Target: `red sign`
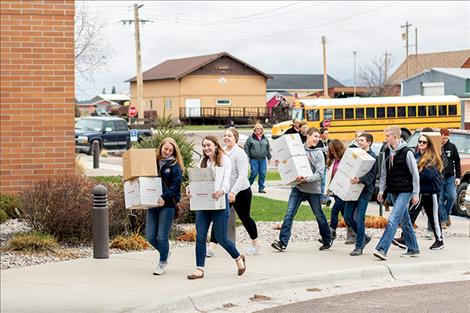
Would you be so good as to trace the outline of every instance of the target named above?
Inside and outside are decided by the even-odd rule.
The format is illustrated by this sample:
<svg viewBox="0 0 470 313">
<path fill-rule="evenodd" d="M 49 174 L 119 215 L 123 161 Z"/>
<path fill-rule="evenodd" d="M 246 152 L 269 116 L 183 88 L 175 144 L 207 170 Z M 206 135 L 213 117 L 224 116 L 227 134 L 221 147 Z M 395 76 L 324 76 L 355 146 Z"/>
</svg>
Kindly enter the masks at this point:
<svg viewBox="0 0 470 313">
<path fill-rule="evenodd" d="M 133 106 L 132 105 L 129 109 L 129 115 L 130 117 L 134 117 L 137 116 L 137 109 Z"/>
<path fill-rule="evenodd" d="M 328 128 L 331 126 L 331 121 L 329 120 L 324 120 L 323 123 L 323 127 Z"/>
</svg>

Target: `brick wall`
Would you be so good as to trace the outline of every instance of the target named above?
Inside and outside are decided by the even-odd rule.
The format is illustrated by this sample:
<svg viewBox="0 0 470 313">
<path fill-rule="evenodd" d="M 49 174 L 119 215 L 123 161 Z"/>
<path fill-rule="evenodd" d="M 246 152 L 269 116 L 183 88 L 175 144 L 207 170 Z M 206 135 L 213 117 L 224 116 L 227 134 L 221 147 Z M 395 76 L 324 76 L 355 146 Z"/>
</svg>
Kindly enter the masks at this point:
<svg viewBox="0 0 470 313">
<path fill-rule="evenodd" d="M 34 180 L 74 170 L 74 17 L 74 0 L 30 0 L 1 0 L 0 5 L 1 12 L 0 21 L 0 98 L 0 193 L 7 194 L 18 192 L 21 188 L 32 184 Z"/>
</svg>

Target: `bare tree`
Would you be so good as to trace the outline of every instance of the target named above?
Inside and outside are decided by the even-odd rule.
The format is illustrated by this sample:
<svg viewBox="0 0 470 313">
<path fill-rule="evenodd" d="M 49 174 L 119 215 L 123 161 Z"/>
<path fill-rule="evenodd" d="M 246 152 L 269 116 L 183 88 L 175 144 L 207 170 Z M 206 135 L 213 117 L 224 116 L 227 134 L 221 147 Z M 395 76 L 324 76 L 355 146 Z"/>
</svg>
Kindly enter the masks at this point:
<svg viewBox="0 0 470 313">
<path fill-rule="evenodd" d="M 386 60 L 385 56 L 381 58 L 376 58 L 372 59 L 370 63 L 366 65 L 360 66 L 358 75 L 360 80 L 362 84 L 368 87 L 369 91 L 369 96 L 375 97 L 380 96 L 388 96 L 395 95 L 395 87 L 391 84 L 389 80 L 390 74 L 390 69 L 392 66 L 390 59 Z"/>
<path fill-rule="evenodd" d="M 75 71 L 77 86 L 77 91 L 83 91 L 88 89 L 89 85 L 93 84 L 95 75 L 106 68 L 110 60 L 111 50 L 106 42 L 106 39 L 103 34 L 103 29 L 105 25 L 101 18 L 91 12 L 88 7 L 86 1 L 81 1 L 77 7 L 75 15 Z"/>
</svg>

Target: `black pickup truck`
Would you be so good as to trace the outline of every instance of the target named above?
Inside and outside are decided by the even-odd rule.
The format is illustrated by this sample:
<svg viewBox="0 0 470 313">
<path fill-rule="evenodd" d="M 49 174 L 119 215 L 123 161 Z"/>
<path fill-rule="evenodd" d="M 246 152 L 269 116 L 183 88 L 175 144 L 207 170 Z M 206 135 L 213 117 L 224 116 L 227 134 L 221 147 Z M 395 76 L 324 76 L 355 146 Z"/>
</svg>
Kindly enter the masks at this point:
<svg viewBox="0 0 470 313">
<path fill-rule="evenodd" d="M 87 117 L 78 119 L 75 124 L 75 145 L 76 151 L 83 152 L 91 154 L 93 142 L 96 141 L 100 143 L 100 149 L 112 150 L 113 149 L 129 149 L 131 145 L 130 132 L 126 120 L 116 117 Z M 149 130 L 140 130 L 132 130 L 137 132 L 138 141 L 143 137 L 151 136 L 152 132 Z"/>
</svg>

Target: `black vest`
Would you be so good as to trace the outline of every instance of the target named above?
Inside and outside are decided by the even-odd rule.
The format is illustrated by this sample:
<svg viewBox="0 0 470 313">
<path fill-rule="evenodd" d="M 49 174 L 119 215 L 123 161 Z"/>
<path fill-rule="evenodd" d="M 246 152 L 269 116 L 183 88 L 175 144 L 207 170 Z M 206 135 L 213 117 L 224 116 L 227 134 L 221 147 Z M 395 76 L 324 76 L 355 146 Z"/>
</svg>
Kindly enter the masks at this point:
<svg viewBox="0 0 470 313">
<path fill-rule="evenodd" d="M 397 194 L 407 192 L 413 192 L 413 186 L 412 175 L 407 165 L 406 160 L 407 155 L 410 150 L 407 146 L 398 151 L 395 155 L 393 159 L 393 165 L 390 169 L 390 148 L 385 149 L 386 174 L 386 188 L 389 193 Z"/>
</svg>

